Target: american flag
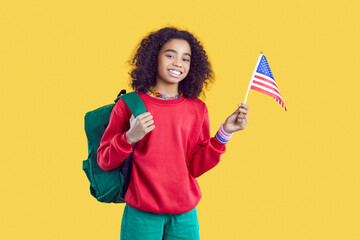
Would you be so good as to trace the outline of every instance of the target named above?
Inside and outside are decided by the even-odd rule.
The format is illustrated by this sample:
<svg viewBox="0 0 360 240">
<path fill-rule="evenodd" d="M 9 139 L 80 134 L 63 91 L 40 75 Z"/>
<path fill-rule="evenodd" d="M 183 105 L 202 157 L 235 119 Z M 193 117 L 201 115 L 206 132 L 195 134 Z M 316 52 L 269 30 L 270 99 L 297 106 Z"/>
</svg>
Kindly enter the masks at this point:
<svg viewBox="0 0 360 240">
<path fill-rule="evenodd" d="M 287 111 L 286 107 L 282 98 L 276 82 L 271 71 L 268 63 L 267 60 L 263 54 L 260 54 L 254 72 L 250 81 L 249 88 L 248 90 L 251 89 L 261 92 L 272 97 L 283 107 L 285 111 Z M 247 99 L 247 94 L 246 97 Z"/>
</svg>

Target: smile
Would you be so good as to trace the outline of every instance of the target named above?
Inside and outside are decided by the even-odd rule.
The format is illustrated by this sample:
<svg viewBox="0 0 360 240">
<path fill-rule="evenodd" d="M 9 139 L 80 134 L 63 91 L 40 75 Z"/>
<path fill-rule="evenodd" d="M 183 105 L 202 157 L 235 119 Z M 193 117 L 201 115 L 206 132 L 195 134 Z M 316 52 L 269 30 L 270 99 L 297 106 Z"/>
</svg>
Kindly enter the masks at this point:
<svg viewBox="0 0 360 240">
<path fill-rule="evenodd" d="M 170 74 L 171 75 L 175 77 L 178 77 L 183 73 L 175 70 L 168 70 Z"/>
</svg>

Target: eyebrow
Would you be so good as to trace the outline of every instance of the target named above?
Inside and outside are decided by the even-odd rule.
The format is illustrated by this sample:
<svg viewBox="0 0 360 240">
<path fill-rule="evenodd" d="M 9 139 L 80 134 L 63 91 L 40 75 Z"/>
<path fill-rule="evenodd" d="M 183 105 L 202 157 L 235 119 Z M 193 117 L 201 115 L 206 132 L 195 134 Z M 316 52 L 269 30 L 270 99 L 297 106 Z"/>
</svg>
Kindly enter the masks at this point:
<svg viewBox="0 0 360 240">
<path fill-rule="evenodd" d="M 168 49 L 163 52 L 172 52 L 176 53 L 178 52 L 172 49 Z M 187 53 L 184 53 L 184 55 L 189 55 L 187 56 L 191 57 L 191 54 Z"/>
</svg>

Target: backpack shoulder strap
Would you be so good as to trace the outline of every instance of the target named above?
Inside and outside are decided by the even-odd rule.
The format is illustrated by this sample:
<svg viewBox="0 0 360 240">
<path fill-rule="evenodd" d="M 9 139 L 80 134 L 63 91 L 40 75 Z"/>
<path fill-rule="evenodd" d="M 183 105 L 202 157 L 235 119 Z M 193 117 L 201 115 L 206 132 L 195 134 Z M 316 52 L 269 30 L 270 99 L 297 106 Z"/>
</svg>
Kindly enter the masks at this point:
<svg viewBox="0 0 360 240">
<path fill-rule="evenodd" d="M 146 112 L 147 111 L 144 103 L 137 93 L 134 91 L 123 95 L 116 97 L 118 98 L 114 101 L 116 102 L 121 98 L 123 99 L 130 109 L 135 118 L 139 115 Z"/>
</svg>

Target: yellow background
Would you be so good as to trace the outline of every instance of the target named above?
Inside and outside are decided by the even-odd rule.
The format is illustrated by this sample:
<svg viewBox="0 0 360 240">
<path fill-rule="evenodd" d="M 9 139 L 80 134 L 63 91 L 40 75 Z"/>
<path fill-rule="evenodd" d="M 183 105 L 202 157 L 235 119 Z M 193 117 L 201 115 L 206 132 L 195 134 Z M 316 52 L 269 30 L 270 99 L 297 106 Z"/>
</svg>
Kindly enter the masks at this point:
<svg viewBox="0 0 360 240">
<path fill-rule="evenodd" d="M 142 38 L 151 31 L 170 25 L 189 30 L 203 43 L 216 72 L 216 81 L 207 93 L 205 101 L 209 109 L 212 136 L 243 99 L 260 51 L 266 55 L 289 112 L 283 111 L 279 104 L 269 96 L 251 90 L 247 103 L 250 107 L 249 125 L 245 131 L 235 133 L 230 141 L 219 165 L 198 179 L 203 195 L 198 207 L 201 239 L 292 240 L 360 240 L 359 119 L 359 101 L 360 3 L 356 0 L 349 1 L 321 0 L 288 1 L 284 0 L 232 1 L 187 0 L 179 1 L 117 1 L 41 0 L 24 1 L 8 0 L 0 3 L 1 152 L 0 197 L 1 216 L 0 239 L 87 239 L 119 239 L 121 218 L 124 205 L 98 203 L 90 194 L 88 182 L 82 169 L 82 162 L 87 156 L 87 141 L 85 136 L 83 118 L 86 112 L 111 102 L 122 88 L 130 90 L 127 61 Z"/>
</svg>

